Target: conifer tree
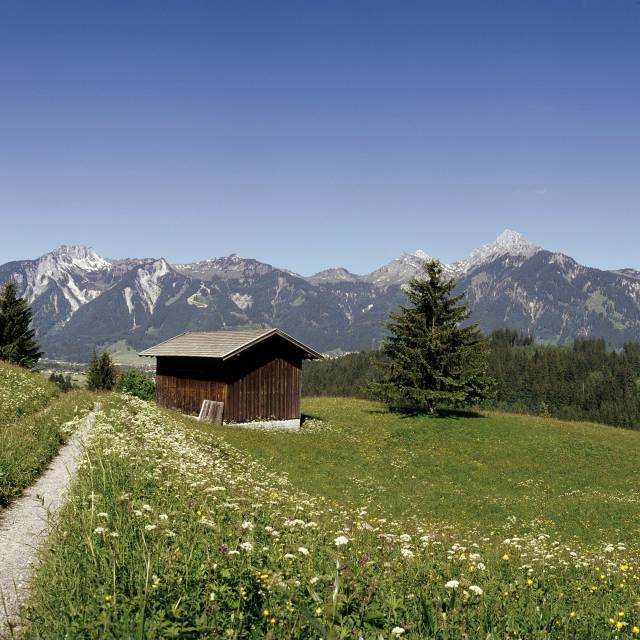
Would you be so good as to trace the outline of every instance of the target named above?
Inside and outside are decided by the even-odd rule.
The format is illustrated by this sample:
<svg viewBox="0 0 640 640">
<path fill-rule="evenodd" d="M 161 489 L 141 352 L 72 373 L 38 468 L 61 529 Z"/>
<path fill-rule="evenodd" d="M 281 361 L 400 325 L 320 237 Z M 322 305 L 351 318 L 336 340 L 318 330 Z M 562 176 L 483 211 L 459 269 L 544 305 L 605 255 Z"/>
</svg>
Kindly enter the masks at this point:
<svg viewBox="0 0 640 640">
<path fill-rule="evenodd" d="M 32 312 L 25 299 L 18 297 L 16 284 L 10 281 L 4 285 L 0 298 L 0 360 L 5 360 L 32 369 L 37 363 L 42 355 L 35 339 L 35 331 L 31 328 Z"/>
<path fill-rule="evenodd" d="M 103 352 L 99 357 L 94 350 L 87 373 L 87 387 L 91 390 L 111 390 L 115 387 L 117 374 L 115 366 L 108 352 Z"/>
<path fill-rule="evenodd" d="M 387 358 L 383 380 L 372 385 L 373 392 L 393 409 L 433 413 L 441 405 L 460 407 L 482 401 L 491 394 L 493 382 L 487 373 L 488 346 L 476 325 L 460 326 L 471 315 L 462 301 L 463 295 L 453 296 L 455 281 L 443 279 L 443 268 L 436 259 L 424 264 L 424 277 L 411 279 L 406 290 L 410 305 L 401 307 L 399 312 L 389 314 L 390 321 L 386 325 L 391 334 L 384 343 L 382 349 Z"/>
</svg>

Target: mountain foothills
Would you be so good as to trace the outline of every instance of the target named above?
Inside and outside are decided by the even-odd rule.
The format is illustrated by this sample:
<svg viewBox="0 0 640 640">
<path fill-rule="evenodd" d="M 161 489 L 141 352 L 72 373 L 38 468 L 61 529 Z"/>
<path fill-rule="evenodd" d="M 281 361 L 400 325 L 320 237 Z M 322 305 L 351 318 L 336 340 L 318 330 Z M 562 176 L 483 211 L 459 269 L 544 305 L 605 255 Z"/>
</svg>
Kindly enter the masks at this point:
<svg viewBox="0 0 640 640">
<path fill-rule="evenodd" d="M 32 305 L 37 336 L 49 358 L 86 361 L 93 349 L 125 344 L 138 350 L 187 330 L 202 330 L 262 324 L 275 325 L 322 350 L 361 351 L 375 347 L 382 336 L 387 313 L 406 300 L 401 286 L 420 271 L 425 252 L 406 253 L 371 273 L 359 276 L 341 268 L 328 269 L 309 277 L 236 255 L 187 264 L 170 264 L 164 259 L 106 259 L 83 246 L 63 246 L 37 259 L 10 262 L 0 266 L 0 284 L 14 279 L 19 293 Z M 579 337 L 601 337 L 614 347 L 640 338 L 640 272 L 631 268 L 611 272 L 583 266 L 564 254 L 548 251 L 527 241 L 521 234 L 506 230 L 493 243 L 477 248 L 464 260 L 445 266 L 445 274 L 458 280 L 458 291 L 465 291 L 475 320 L 485 332 L 507 327 L 535 336 L 540 341 L 562 344 Z"/>
</svg>

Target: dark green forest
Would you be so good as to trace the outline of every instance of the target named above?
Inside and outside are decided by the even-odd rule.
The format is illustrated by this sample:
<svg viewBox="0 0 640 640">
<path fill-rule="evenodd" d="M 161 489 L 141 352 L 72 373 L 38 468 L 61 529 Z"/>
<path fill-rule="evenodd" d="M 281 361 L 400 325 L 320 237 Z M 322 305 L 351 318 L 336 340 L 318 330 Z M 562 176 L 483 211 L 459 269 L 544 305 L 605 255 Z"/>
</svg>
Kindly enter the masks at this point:
<svg viewBox="0 0 640 640">
<path fill-rule="evenodd" d="M 629 428 L 640 428 L 640 343 L 628 343 L 620 351 L 608 351 L 604 340 L 592 339 L 579 339 L 570 348 L 537 344 L 530 338 L 508 330 L 500 330 L 490 335 L 489 372 L 496 382 L 495 397 L 483 403 L 481 407 L 515 412 L 551 416 L 564 419 L 593 421 Z M 345 355 L 339 358 L 305 363 L 302 392 L 306 395 L 345 396 L 371 398 L 367 387 L 381 375 L 384 357 L 378 350 Z"/>
</svg>

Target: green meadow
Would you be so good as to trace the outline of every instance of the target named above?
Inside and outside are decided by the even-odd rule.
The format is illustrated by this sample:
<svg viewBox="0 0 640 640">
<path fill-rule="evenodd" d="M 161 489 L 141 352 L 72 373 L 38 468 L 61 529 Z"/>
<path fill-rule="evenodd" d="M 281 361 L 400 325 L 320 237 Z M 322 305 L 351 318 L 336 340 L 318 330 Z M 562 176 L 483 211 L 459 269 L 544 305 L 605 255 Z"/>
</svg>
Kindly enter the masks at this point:
<svg viewBox="0 0 640 640">
<path fill-rule="evenodd" d="M 93 394 L 82 390 L 62 395 L 57 386 L 45 380 L 41 375 L 0 361 L 0 509 L 6 506 L 45 469 L 58 450 L 75 428 L 79 419 L 89 410 L 93 402 Z"/>
<path fill-rule="evenodd" d="M 446 413 L 441 416 L 405 416 L 388 412 L 379 403 L 343 398 L 308 398 L 302 403 L 307 422 L 298 435 L 276 430 L 270 432 L 224 427 L 216 431 L 228 442 L 275 469 L 284 472 L 296 487 L 354 506 L 366 504 L 371 512 L 391 514 L 395 517 L 446 522 L 461 528 L 502 527 L 507 519 L 515 518 L 523 525 L 539 519 L 564 538 L 576 538 L 581 541 L 636 539 L 640 530 L 640 489 L 636 476 L 640 450 L 640 433 L 591 423 L 567 422 L 545 418 L 489 412 L 475 413 Z"/>
<path fill-rule="evenodd" d="M 86 446 L 86 455 L 67 503 L 56 520 L 24 611 L 27 638 L 243 638 L 383 639 L 404 638 L 470 639 L 631 638 L 640 635 L 640 548 L 636 542 L 638 507 L 634 477 L 640 434 L 602 426 L 502 414 L 452 414 L 441 417 L 402 417 L 366 401 L 310 398 L 304 402 L 305 424 L 300 433 L 214 428 L 132 397 L 107 394 Z"/>
</svg>

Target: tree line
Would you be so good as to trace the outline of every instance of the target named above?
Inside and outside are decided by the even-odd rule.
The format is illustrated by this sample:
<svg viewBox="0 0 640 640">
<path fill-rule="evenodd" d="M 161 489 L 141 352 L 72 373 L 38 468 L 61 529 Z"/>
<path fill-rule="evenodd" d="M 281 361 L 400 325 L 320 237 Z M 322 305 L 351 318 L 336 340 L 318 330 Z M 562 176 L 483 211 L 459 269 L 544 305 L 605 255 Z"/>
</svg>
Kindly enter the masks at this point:
<svg viewBox="0 0 640 640">
<path fill-rule="evenodd" d="M 488 348 L 488 373 L 495 382 L 494 396 L 479 403 L 478 407 L 576 420 L 584 420 L 631 428 L 640 428 L 640 343 L 627 343 L 621 351 L 608 351 L 603 339 L 578 339 L 569 348 L 534 343 L 533 338 L 508 330 L 499 330 L 487 337 Z M 304 366 L 303 391 L 304 395 L 347 396 L 368 399 L 376 398 L 373 384 L 384 374 L 386 357 L 381 350 L 349 354 L 336 359 L 306 362 Z"/>
</svg>

